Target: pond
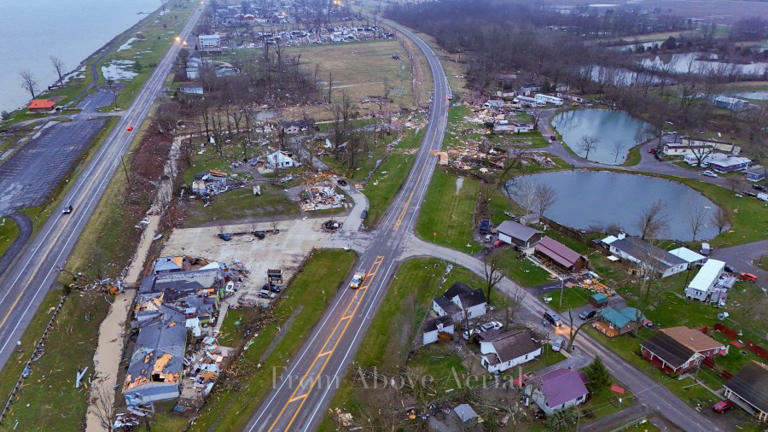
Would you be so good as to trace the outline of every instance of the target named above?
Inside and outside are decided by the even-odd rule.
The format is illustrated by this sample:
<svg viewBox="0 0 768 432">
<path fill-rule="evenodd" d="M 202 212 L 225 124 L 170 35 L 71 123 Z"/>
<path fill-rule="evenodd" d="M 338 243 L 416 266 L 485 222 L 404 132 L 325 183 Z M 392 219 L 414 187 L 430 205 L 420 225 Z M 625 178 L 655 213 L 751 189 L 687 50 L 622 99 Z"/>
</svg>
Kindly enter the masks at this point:
<svg viewBox="0 0 768 432">
<path fill-rule="evenodd" d="M 731 93 L 726 96 L 728 96 L 746 99 L 757 100 L 768 100 L 768 91 L 746 91 L 742 92 Z"/>
<path fill-rule="evenodd" d="M 652 136 L 652 126 L 621 111 L 614 111 L 597 109 L 567 111 L 554 116 L 552 123 L 565 142 L 577 155 L 594 162 L 613 165 L 621 164 L 625 161 L 629 151 L 632 147 L 644 141 Z M 594 142 L 589 145 L 585 145 L 585 138 Z"/>
<path fill-rule="evenodd" d="M 543 214 L 555 222 L 578 229 L 605 232 L 612 227 L 619 227 L 629 234 L 638 235 L 640 231 L 638 224 L 641 213 L 658 201 L 663 205 L 663 215 L 667 223 L 658 238 L 687 241 L 692 239 L 691 219 L 703 221 L 695 240 L 711 239 L 719 233 L 712 220 L 718 206 L 697 191 L 681 183 L 654 177 L 603 171 L 573 170 L 534 174 L 515 178 L 507 182 L 505 188 L 508 195 L 517 202 L 530 208 L 535 208 L 532 190 L 538 184 L 549 185 L 555 192 L 553 203 Z"/>
<path fill-rule="evenodd" d="M 641 59 L 640 64 L 644 67 L 651 70 L 669 72 L 679 74 L 698 74 L 705 75 L 711 73 L 722 76 L 733 75 L 748 75 L 752 76 L 763 75 L 768 67 L 768 63 L 761 62 L 747 63 L 733 63 L 718 61 L 717 54 L 694 52 L 689 52 Z"/>
</svg>

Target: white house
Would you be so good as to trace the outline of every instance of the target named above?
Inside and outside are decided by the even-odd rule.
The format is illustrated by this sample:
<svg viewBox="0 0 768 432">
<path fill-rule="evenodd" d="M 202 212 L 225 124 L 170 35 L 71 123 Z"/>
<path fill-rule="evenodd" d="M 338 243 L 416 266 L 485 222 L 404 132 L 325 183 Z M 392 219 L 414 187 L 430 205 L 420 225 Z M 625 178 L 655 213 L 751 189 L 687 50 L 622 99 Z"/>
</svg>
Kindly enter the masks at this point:
<svg viewBox="0 0 768 432">
<path fill-rule="evenodd" d="M 499 373 L 509 369 L 515 366 L 532 360 L 541 355 L 541 343 L 535 339 L 533 333 L 528 329 L 523 329 L 501 333 L 492 339 L 480 342 L 480 350 L 482 355 L 481 364 L 491 373 Z"/>
<path fill-rule="evenodd" d="M 545 104 L 549 103 L 558 106 L 562 106 L 564 102 L 562 98 L 540 93 L 535 95 L 535 99 L 538 103 Z"/>
<path fill-rule="evenodd" d="M 687 262 L 689 266 L 696 264 L 702 264 L 706 261 L 706 257 L 696 252 L 685 247 L 681 247 L 676 249 L 670 250 L 669 253 L 682 259 Z"/>
<path fill-rule="evenodd" d="M 270 169 L 283 168 L 289 168 L 293 167 L 300 166 L 300 163 L 294 159 L 292 154 L 288 152 L 284 151 L 276 151 L 272 153 L 265 156 L 265 167 Z"/>
<path fill-rule="evenodd" d="M 484 315 L 487 309 L 487 299 L 481 290 L 474 290 L 464 283 L 456 282 L 442 295 L 433 299 L 432 307 L 435 313 L 439 316 L 448 316 L 455 322 L 461 322 L 465 320 L 472 320 Z"/>
<path fill-rule="evenodd" d="M 505 103 L 503 100 L 496 100 L 492 99 L 487 101 L 482 105 L 486 108 L 489 109 L 500 109 L 504 107 Z"/>
<path fill-rule="evenodd" d="M 688 299 L 693 299 L 706 302 L 713 292 L 717 283 L 724 271 L 725 266 L 725 262 L 713 259 L 708 259 L 688 285 L 685 290 L 685 294 Z"/>
<path fill-rule="evenodd" d="M 589 392 L 585 384 L 585 379 L 581 372 L 577 370 L 567 369 L 557 369 L 532 379 L 526 384 L 525 392 L 547 415 L 551 415 L 561 410 L 566 409 L 584 403 L 586 400 Z"/>
<path fill-rule="evenodd" d="M 637 264 L 645 270 L 652 270 L 659 274 L 662 278 L 668 277 L 681 272 L 688 268 L 688 263 L 684 260 L 637 237 L 628 237 L 621 233 L 609 245 L 610 252 L 620 258 Z"/>
<path fill-rule="evenodd" d="M 437 342 L 441 333 L 453 335 L 454 333 L 454 325 L 450 317 L 446 315 L 429 320 L 425 323 L 423 331 L 423 345 L 425 345 Z"/>
</svg>

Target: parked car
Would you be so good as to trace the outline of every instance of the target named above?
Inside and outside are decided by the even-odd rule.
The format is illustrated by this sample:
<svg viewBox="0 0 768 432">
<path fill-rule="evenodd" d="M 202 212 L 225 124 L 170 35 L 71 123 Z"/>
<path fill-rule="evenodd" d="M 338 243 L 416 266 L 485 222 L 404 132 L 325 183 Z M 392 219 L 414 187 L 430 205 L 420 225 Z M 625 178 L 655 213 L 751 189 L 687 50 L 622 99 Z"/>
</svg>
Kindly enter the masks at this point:
<svg viewBox="0 0 768 432">
<path fill-rule="evenodd" d="M 734 405 L 733 401 L 727 400 L 722 400 L 712 405 L 712 409 L 717 413 L 723 413 L 731 409 Z"/>
<path fill-rule="evenodd" d="M 753 184 L 752 186 L 753 188 L 762 192 L 768 192 L 768 188 L 765 187 L 765 186 L 758 184 Z"/>
<path fill-rule="evenodd" d="M 544 312 L 543 317 L 543 318 L 551 324 L 559 328 L 562 324 L 562 319 L 557 315 L 553 313 L 548 312 Z"/>
<path fill-rule="evenodd" d="M 653 154 L 655 154 L 657 151 L 656 147 L 651 147 L 649 148 L 648 149 L 648 153 Z"/>
<path fill-rule="evenodd" d="M 554 340 L 552 344 L 552 351 L 559 352 L 562 348 L 564 343 L 564 339 L 562 338 L 558 338 Z"/>
<path fill-rule="evenodd" d="M 482 219 L 479 225 L 479 229 L 478 229 L 480 234 L 487 234 L 490 232 L 491 226 L 490 220 L 486 218 L 487 219 Z"/>
<path fill-rule="evenodd" d="M 484 332 L 493 329 L 497 330 L 502 328 L 503 326 L 500 322 L 496 321 L 492 321 L 481 325 L 480 330 L 482 332 Z"/>
<path fill-rule="evenodd" d="M 732 273 L 736 273 L 736 271 L 734 267 L 729 264 L 726 264 L 724 267 L 725 271 L 734 274 Z"/>
<path fill-rule="evenodd" d="M 262 288 L 262 290 L 268 290 L 272 292 L 277 293 L 281 292 L 281 286 L 273 284 L 264 284 Z"/>
<path fill-rule="evenodd" d="M 739 275 L 741 279 L 747 281 L 751 282 L 755 282 L 759 279 L 758 278 L 757 276 L 751 273 L 743 272 L 742 271 Z"/>
<path fill-rule="evenodd" d="M 469 340 L 471 336 L 477 333 L 478 332 L 477 329 L 468 329 L 470 330 L 466 330 L 462 333 L 462 337 L 466 340 Z"/>
<path fill-rule="evenodd" d="M 588 320 L 593 318 L 597 314 L 597 310 L 595 309 L 591 309 L 593 310 L 585 310 L 583 311 L 579 314 L 579 318 L 583 320 Z"/>
<path fill-rule="evenodd" d="M 707 170 L 701 173 L 704 176 L 715 178 L 719 177 L 718 176 L 717 174 L 710 170 Z"/>
<path fill-rule="evenodd" d="M 360 216 L 362 220 L 365 220 L 367 216 L 367 210 L 363 210 L 361 213 L 361 216 Z"/>
<path fill-rule="evenodd" d="M 361 272 L 356 272 L 353 276 L 352 280 L 350 282 L 349 287 L 353 289 L 355 289 L 359 288 L 362 284 L 364 280 L 365 276 L 365 274 Z"/>
<path fill-rule="evenodd" d="M 259 293 L 259 297 L 268 299 L 272 299 L 276 298 L 276 294 L 267 290 L 262 289 Z"/>
<path fill-rule="evenodd" d="M 500 247 L 504 245 L 505 244 L 502 240 L 498 239 L 493 243 L 494 248 L 495 247 Z"/>
</svg>

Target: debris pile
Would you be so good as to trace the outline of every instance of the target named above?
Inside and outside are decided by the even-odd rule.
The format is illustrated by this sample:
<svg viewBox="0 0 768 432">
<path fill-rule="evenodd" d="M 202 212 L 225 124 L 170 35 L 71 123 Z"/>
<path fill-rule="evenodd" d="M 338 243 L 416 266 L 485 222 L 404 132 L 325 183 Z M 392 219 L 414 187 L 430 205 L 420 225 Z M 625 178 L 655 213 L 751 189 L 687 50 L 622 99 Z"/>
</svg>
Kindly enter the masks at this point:
<svg viewBox="0 0 768 432">
<path fill-rule="evenodd" d="M 344 207 L 345 201 L 345 196 L 337 192 L 336 188 L 328 182 L 320 182 L 308 187 L 300 194 L 301 201 L 300 206 L 303 211 L 325 210 Z"/>
</svg>

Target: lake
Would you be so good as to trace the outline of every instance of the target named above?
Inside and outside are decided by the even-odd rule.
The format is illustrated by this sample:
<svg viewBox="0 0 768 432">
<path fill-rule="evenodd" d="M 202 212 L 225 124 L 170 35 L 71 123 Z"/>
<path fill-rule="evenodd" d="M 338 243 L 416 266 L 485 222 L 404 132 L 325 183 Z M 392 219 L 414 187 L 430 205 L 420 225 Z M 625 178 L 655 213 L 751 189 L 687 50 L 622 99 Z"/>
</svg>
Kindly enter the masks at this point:
<svg viewBox="0 0 768 432">
<path fill-rule="evenodd" d="M 36 78 L 40 91 L 56 81 L 57 76 L 51 65 L 49 56 L 56 56 L 63 60 L 67 71 L 76 69 L 80 62 L 113 38 L 145 17 L 138 12 L 152 12 L 162 4 L 159 0 L 0 0 L 0 40 L 5 41 L 0 46 L 0 110 L 10 111 L 27 103 L 30 96 L 19 84 L 19 72 L 28 68 Z"/>
<path fill-rule="evenodd" d="M 653 177 L 604 171 L 572 170 L 527 175 L 510 180 L 505 186 L 508 196 L 525 206 L 527 192 L 533 184 L 547 184 L 556 191 L 555 203 L 543 214 L 555 222 L 578 229 L 606 231 L 608 227 L 618 226 L 631 235 L 638 235 L 640 231 L 637 226 L 641 212 L 659 199 L 663 204 L 667 227 L 659 238 L 688 241 L 692 239 L 690 215 L 698 209 L 704 212 L 704 226 L 697 234 L 696 240 L 710 239 L 717 235 L 717 228 L 711 223 L 712 217 L 717 208 L 715 204 L 697 191 L 681 183 Z"/>
<path fill-rule="evenodd" d="M 747 91 L 743 92 L 731 93 L 726 96 L 728 96 L 746 99 L 759 100 L 768 100 L 768 91 Z"/>
<path fill-rule="evenodd" d="M 578 155 L 592 161 L 612 165 L 622 164 L 625 160 L 630 149 L 634 146 L 644 141 L 652 136 L 652 126 L 621 111 L 614 111 L 599 109 L 588 109 L 584 110 L 573 110 L 560 113 L 553 118 L 552 124 L 562 136 L 564 142 Z M 595 141 L 593 148 L 588 151 L 582 147 L 584 137 L 592 137 Z"/>
</svg>

